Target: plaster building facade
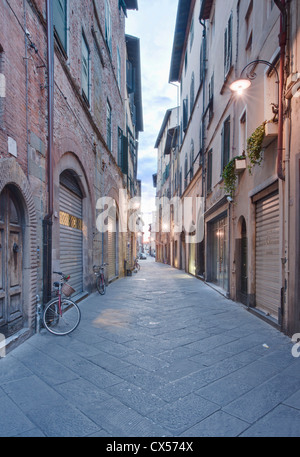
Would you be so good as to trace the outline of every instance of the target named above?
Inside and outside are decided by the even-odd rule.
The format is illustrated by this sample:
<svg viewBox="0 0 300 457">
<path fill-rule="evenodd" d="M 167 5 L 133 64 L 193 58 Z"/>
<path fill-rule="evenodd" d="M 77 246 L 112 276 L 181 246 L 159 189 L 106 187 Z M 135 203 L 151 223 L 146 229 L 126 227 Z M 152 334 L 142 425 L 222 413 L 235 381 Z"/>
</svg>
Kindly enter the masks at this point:
<svg viewBox="0 0 300 457">
<path fill-rule="evenodd" d="M 297 67 L 299 59 L 299 6 L 297 1 L 259 0 L 179 0 L 169 81 L 180 85 L 179 151 L 181 178 L 180 197 L 201 196 L 204 202 L 203 220 L 205 237 L 202 242 L 191 243 L 187 250 L 185 238 L 197 229 L 198 220 L 194 220 L 191 229 L 186 228 L 181 238 L 181 252 L 185 262 L 180 267 L 204 280 L 223 294 L 244 304 L 252 312 L 290 335 L 300 330 L 299 305 L 299 135 L 297 128 L 299 106 L 299 76 Z M 232 83 L 241 78 L 246 81 L 247 89 L 243 91 Z"/>
<path fill-rule="evenodd" d="M 12 2 L 1 0 L 0 11 L 0 209 L 0 223 L 1 245 L 0 256 L 0 333 L 5 337 L 7 345 L 15 345 L 36 331 L 38 323 L 37 304 L 46 302 L 51 295 L 52 282 L 57 279 L 52 271 L 61 271 L 71 275 L 70 283 L 76 290 L 76 299 L 79 300 L 94 290 L 93 265 L 108 262 L 107 280 L 111 281 L 126 274 L 126 260 L 131 261 L 127 253 L 135 250 L 135 238 L 128 237 L 128 233 L 119 231 L 119 189 L 123 190 L 128 200 L 141 191 L 136 179 L 138 134 L 143 128 L 140 73 L 139 40 L 125 36 L 125 22 L 128 9 L 138 10 L 137 0 L 112 0 L 84 1 L 70 0 Z M 97 228 L 97 219 L 103 208 L 98 200 L 105 196 L 113 198 L 114 202 L 109 214 L 107 230 L 101 234 Z M 135 82 L 129 69 L 135 68 Z M 128 110 L 128 98 L 132 101 Z M 130 169 L 126 164 L 133 163 Z"/>
</svg>

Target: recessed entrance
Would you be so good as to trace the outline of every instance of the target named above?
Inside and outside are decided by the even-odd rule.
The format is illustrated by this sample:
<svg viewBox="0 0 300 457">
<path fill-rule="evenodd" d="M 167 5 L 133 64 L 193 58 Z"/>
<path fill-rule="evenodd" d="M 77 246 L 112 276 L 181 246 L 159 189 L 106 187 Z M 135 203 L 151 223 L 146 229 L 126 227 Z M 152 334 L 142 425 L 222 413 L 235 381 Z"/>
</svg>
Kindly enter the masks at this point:
<svg viewBox="0 0 300 457">
<path fill-rule="evenodd" d="M 20 330 L 23 326 L 23 304 L 22 281 L 23 249 L 23 221 L 21 207 L 18 202 L 16 194 L 12 186 L 5 187 L 0 196 L 0 333 L 7 338 Z"/>
</svg>

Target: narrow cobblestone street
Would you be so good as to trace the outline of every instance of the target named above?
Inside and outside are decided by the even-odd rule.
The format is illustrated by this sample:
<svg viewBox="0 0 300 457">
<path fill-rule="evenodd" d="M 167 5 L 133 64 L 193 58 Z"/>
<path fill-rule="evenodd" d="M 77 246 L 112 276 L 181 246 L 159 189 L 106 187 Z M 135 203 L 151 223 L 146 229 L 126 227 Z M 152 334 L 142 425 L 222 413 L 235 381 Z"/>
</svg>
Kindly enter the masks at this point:
<svg viewBox="0 0 300 457">
<path fill-rule="evenodd" d="M 255 436 L 300 436 L 300 359 L 292 356 L 290 339 L 249 312 L 241 305 L 228 300 L 210 287 L 183 272 L 155 262 L 149 257 L 141 263 L 141 272 L 114 282 L 108 287 L 105 296 L 94 294 L 80 303 L 82 322 L 72 335 L 57 338 L 43 330 L 0 360 L 0 436 L 52 436 L 146 437 Z"/>
</svg>

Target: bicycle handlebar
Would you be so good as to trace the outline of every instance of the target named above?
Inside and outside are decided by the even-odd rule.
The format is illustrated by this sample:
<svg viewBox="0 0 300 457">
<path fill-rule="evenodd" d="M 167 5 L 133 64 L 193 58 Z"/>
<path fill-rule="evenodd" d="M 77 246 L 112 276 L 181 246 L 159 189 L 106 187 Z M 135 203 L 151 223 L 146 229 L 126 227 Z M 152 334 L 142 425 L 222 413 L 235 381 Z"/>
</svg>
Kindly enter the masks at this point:
<svg viewBox="0 0 300 457">
<path fill-rule="evenodd" d="M 69 278 L 70 280 L 70 275 L 65 275 L 61 272 L 53 271 L 54 274 L 57 274 L 60 275 L 66 282 Z"/>
</svg>

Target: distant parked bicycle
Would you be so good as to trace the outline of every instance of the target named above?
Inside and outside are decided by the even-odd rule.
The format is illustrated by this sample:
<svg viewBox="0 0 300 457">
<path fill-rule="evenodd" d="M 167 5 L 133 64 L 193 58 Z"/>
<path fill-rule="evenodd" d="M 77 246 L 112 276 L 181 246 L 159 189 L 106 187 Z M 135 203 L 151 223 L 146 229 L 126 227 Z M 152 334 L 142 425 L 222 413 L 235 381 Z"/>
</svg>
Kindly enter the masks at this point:
<svg viewBox="0 0 300 457">
<path fill-rule="evenodd" d="M 134 271 L 136 274 L 139 270 L 140 272 L 140 263 L 139 265 L 138 260 L 139 259 L 135 258 L 134 263 Z"/>
<path fill-rule="evenodd" d="M 70 278 L 70 276 L 65 275 L 61 272 L 52 272 L 61 276 L 60 281 L 54 282 L 54 290 L 57 297 L 49 301 L 45 306 L 43 314 L 43 323 L 45 327 L 50 333 L 63 336 L 68 334 L 75 330 L 79 324 L 81 319 L 81 313 L 78 305 L 69 298 L 75 291 L 67 282 Z"/>
<path fill-rule="evenodd" d="M 106 291 L 106 286 L 105 282 L 104 269 L 108 264 L 109 263 L 105 263 L 99 266 L 95 265 L 93 267 L 94 273 L 96 277 L 96 286 L 99 293 L 99 294 L 104 295 Z"/>
</svg>

